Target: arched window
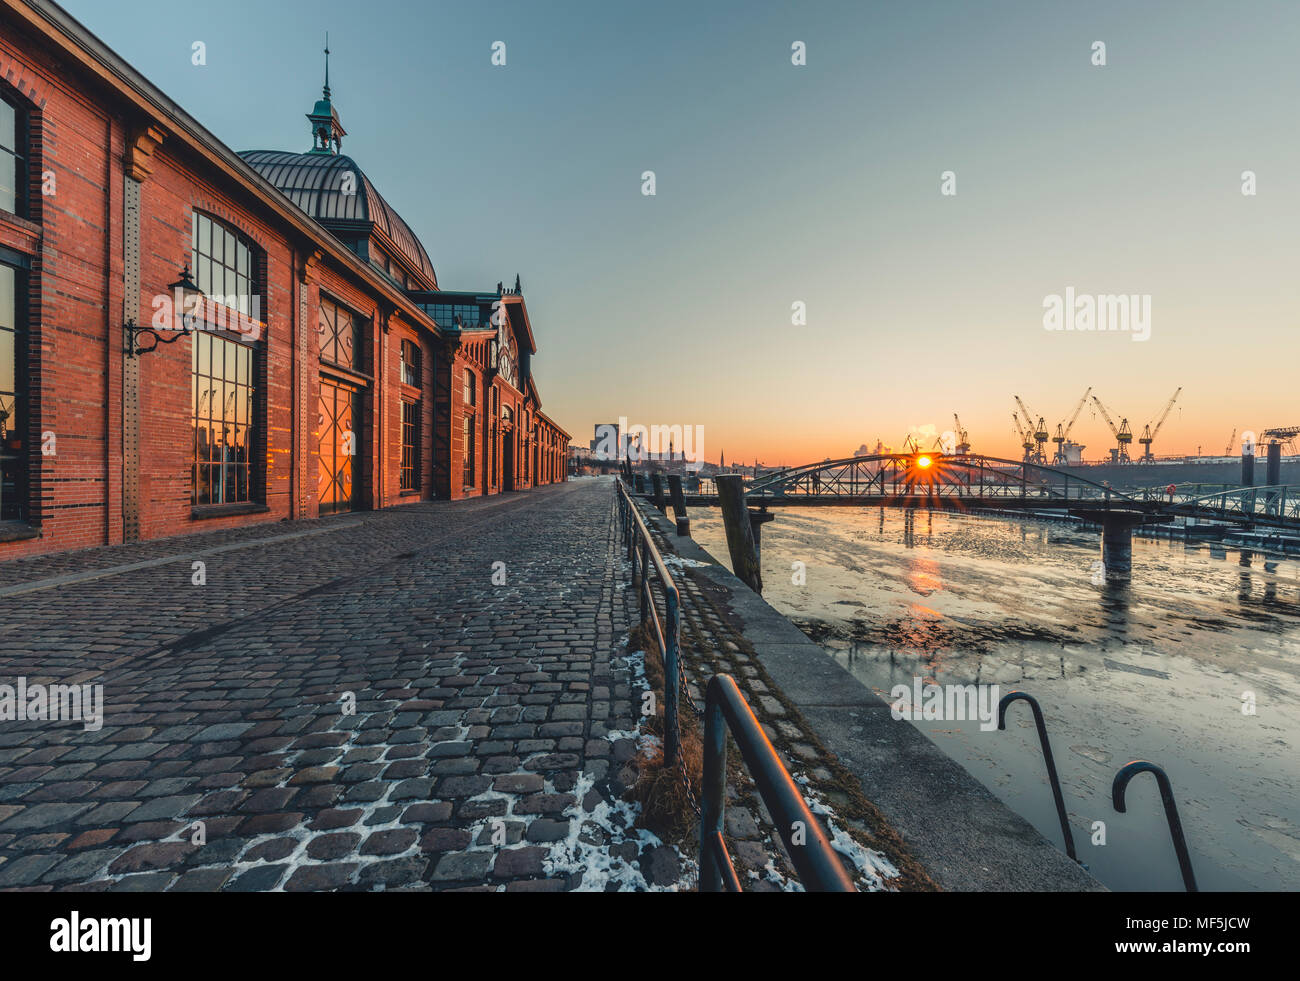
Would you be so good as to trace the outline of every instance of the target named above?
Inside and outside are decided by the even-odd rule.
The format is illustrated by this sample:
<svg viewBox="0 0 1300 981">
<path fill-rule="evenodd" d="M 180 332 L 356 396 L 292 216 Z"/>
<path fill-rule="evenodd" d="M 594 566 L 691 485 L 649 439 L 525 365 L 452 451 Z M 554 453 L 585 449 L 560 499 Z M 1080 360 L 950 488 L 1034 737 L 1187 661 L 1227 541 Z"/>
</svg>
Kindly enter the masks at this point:
<svg viewBox="0 0 1300 981">
<path fill-rule="evenodd" d="M 256 320 L 262 321 L 260 296 L 254 267 L 252 246 L 238 230 L 214 218 L 196 211 L 192 217 L 192 241 L 191 266 L 195 283 L 207 297 Z"/>
</svg>

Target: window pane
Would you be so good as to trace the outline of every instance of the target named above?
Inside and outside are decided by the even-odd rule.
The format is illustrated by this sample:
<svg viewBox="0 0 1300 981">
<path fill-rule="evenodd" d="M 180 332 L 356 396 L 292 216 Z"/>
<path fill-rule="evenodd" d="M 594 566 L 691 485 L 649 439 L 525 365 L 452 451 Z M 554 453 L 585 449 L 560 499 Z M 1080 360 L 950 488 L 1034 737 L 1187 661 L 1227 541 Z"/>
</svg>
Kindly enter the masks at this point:
<svg viewBox="0 0 1300 981">
<path fill-rule="evenodd" d="M 8 408 L 8 401 L 7 396 L 15 392 L 15 335 L 12 331 L 0 329 L 0 406 Z M 0 421 L 0 425 L 10 429 L 14 423 L 13 419 Z"/>
<path fill-rule="evenodd" d="M 0 265 L 0 328 L 16 329 L 17 308 L 16 294 L 17 274 L 12 267 Z"/>
<path fill-rule="evenodd" d="M 15 108 L 7 102 L 0 100 L 0 147 L 17 153 L 19 149 L 17 143 L 17 114 Z"/>
<path fill-rule="evenodd" d="M 11 213 L 17 213 L 17 162 L 11 154 L 4 150 L 0 150 L 0 208 Z"/>
</svg>

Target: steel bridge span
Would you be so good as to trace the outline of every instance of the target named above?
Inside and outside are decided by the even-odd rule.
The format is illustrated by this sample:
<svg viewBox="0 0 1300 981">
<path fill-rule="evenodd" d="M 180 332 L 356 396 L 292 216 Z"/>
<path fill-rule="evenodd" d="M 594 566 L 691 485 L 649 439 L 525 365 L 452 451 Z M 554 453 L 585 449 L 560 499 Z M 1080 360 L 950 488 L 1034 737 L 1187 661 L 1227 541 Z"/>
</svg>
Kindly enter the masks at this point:
<svg viewBox="0 0 1300 981">
<path fill-rule="evenodd" d="M 1300 486 L 1222 487 L 1207 493 L 1199 484 L 1123 492 L 1064 469 L 974 454 L 911 453 L 874 455 L 801 465 L 744 481 L 747 503 L 761 507 L 808 506 L 878 506 L 956 510 L 1065 511 L 1105 524 L 1107 514 L 1132 524 L 1165 523 L 1181 518 L 1300 530 Z M 704 478 L 686 494 L 686 504 L 716 507 L 719 498 L 712 478 Z"/>
</svg>

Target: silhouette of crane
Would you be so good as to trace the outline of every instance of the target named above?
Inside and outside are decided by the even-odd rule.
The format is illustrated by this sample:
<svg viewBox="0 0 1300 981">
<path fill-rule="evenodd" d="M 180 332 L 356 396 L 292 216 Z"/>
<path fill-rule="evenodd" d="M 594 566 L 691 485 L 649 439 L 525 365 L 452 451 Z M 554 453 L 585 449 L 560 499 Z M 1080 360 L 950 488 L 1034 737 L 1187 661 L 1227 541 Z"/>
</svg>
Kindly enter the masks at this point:
<svg viewBox="0 0 1300 981">
<path fill-rule="evenodd" d="M 1089 387 L 1079 401 L 1067 423 L 1058 424 L 1053 441 L 1056 445 L 1056 449 L 1053 459 L 1053 465 L 1060 465 L 1068 463 L 1063 447 L 1069 436 L 1071 430 L 1091 392 L 1091 387 Z"/>
<path fill-rule="evenodd" d="M 1181 392 L 1181 385 L 1167 403 L 1155 424 L 1154 431 L 1150 423 L 1145 426 L 1142 435 L 1138 441 L 1143 445 L 1144 449 L 1141 459 L 1144 462 L 1151 462 L 1155 459 L 1152 453 L 1151 446 Z"/>
<path fill-rule="evenodd" d="M 1031 463 L 1034 451 L 1034 444 L 1032 436 L 1022 427 L 1019 416 L 1013 412 L 1012 416 L 1016 431 L 1020 439 L 1023 452 L 1023 461 L 1027 463 Z"/>
<path fill-rule="evenodd" d="M 1032 416 L 1022 401 L 1019 396 L 1013 396 L 1020 410 L 1023 414 L 1034 441 L 1034 448 L 1031 459 L 1026 461 L 1042 465 L 1046 463 L 1046 456 L 1045 447 L 1050 435 L 1047 429 L 1045 418 L 1039 415 L 1036 425 Z"/>
<path fill-rule="evenodd" d="M 955 452 L 960 455 L 965 455 L 969 454 L 970 448 L 968 433 L 962 426 L 958 415 L 954 412 L 955 433 L 956 443 Z"/>
<path fill-rule="evenodd" d="M 1133 438 L 1132 432 L 1127 418 L 1122 418 L 1120 425 L 1117 427 L 1103 404 L 1095 394 L 1092 399 L 1115 437 L 1118 447 L 1112 451 L 1113 462 L 1122 463 L 1131 463 L 1129 448 Z"/>
</svg>

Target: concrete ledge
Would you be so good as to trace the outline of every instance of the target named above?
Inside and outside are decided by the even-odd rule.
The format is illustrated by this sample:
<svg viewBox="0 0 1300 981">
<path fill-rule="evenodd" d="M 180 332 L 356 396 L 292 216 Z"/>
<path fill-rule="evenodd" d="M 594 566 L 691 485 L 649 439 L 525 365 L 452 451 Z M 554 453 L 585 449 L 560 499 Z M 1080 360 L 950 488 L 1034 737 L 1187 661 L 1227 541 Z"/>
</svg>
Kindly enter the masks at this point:
<svg viewBox="0 0 1300 981">
<path fill-rule="evenodd" d="M 686 571 L 733 617 L 732 625 L 747 638 L 774 683 L 795 703 L 820 739 L 858 779 L 867 797 L 877 805 L 935 880 L 945 889 L 957 891 L 1105 891 L 1105 887 L 1002 802 L 909 722 L 893 720 L 887 703 L 845 670 L 771 605 L 749 589 L 693 540 L 676 536 L 673 524 L 651 507 L 642 509 L 648 523 L 653 522 L 681 557 L 709 564 Z"/>
</svg>

